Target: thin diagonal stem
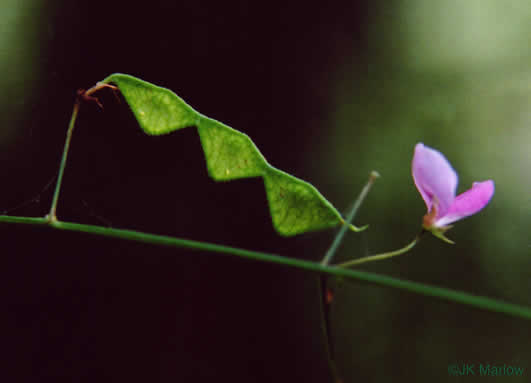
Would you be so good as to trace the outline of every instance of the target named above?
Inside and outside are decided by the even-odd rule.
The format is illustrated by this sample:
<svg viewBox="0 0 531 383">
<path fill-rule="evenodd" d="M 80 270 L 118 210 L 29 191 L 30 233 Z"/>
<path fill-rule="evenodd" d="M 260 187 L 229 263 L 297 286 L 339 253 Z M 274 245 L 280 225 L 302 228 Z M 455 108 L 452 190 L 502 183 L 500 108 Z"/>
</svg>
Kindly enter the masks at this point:
<svg viewBox="0 0 531 383">
<path fill-rule="evenodd" d="M 56 213 L 59 196 L 61 188 L 62 181 L 66 164 L 68 153 L 73 131 L 79 110 L 79 101 L 76 101 L 74 105 L 72 114 L 67 132 L 66 138 L 61 161 L 58 176 L 54 193 L 51 206 L 49 213 L 46 218 L 51 221 L 56 221 L 57 219 Z"/>
<path fill-rule="evenodd" d="M 79 112 L 81 100 L 96 102 L 102 109 L 102 105 L 96 97 L 92 96 L 92 94 L 103 88 L 109 88 L 116 92 L 117 88 L 114 86 L 100 82 L 99 81 L 96 85 L 86 91 L 81 89 L 77 93 L 77 98 L 74 104 L 72 115 L 69 124 L 64 147 L 57 180 L 50 210 L 46 218 L 52 222 L 57 221 L 57 217 L 56 212 L 65 168 L 71 140 L 75 125 L 76 120 Z"/>
<path fill-rule="evenodd" d="M 346 222 L 340 229 L 334 240 L 322 261 L 321 260 L 321 265 L 325 266 L 329 264 L 339 247 L 347 230 L 349 229 L 350 225 L 354 218 L 359 208 L 363 202 L 370 190 L 374 182 L 379 176 L 378 172 L 372 171 L 370 174 L 369 179 L 367 183 L 356 200 L 350 212 L 348 213 Z"/>
</svg>

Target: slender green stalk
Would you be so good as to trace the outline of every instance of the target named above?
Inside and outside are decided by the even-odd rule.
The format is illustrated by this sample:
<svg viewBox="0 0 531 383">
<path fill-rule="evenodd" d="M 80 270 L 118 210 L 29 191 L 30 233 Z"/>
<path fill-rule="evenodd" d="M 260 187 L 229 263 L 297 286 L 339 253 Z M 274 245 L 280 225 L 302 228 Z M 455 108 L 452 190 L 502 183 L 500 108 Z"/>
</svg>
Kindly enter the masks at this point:
<svg viewBox="0 0 531 383">
<path fill-rule="evenodd" d="M 370 174 L 369 179 L 367 183 L 354 203 L 352 208 L 350 212 L 348 213 L 346 222 L 340 229 L 329 249 L 321 262 L 322 265 L 325 266 L 329 264 L 339 247 L 347 230 L 351 227 L 351 223 L 356 215 L 357 211 L 363 202 L 371 188 L 373 183 L 379 176 L 378 172 L 372 171 Z"/>
<path fill-rule="evenodd" d="M 79 110 L 79 101 L 76 101 L 74 105 L 72 114 L 67 132 L 66 138 L 59 170 L 58 176 L 54 193 L 50 210 L 47 219 L 53 221 L 57 220 L 56 212 L 62 181 L 63 176 L 72 135 Z"/>
<path fill-rule="evenodd" d="M 140 232 L 136 231 L 72 223 L 60 221 L 50 221 L 44 218 L 20 217 L 0 215 L 0 222 L 37 225 L 47 225 L 59 230 L 82 232 L 97 235 L 165 246 L 234 255 L 243 258 L 286 266 L 327 275 L 331 275 L 348 279 L 411 292 L 416 294 L 433 297 L 489 311 L 503 313 L 513 316 L 531 320 L 531 307 L 527 307 L 509 303 L 498 300 L 444 288 L 429 285 L 358 270 L 354 270 L 336 266 L 326 266 L 319 263 L 277 255 L 214 244 Z"/>
<path fill-rule="evenodd" d="M 348 261 L 343 263 L 337 264 L 338 267 L 346 268 L 373 261 L 382 260 L 386 259 L 406 253 L 410 250 L 417 244 L 420 239 L 420 233 L 413 241 L 404 247 L 390 252 L 381 253 L 379 254 L 371 255 Z"/>
</svg>

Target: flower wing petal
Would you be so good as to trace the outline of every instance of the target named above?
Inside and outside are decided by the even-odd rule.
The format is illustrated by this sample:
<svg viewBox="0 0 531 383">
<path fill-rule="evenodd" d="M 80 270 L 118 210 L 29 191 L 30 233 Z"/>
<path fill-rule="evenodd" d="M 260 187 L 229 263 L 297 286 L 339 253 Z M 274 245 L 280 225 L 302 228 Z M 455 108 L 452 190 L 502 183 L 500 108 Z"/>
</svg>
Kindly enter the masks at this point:
<svg viewBox="0 0 531 383">
<path fill-rule="evenodd" d="M 435 226 L 445 226 L 451 223 L 476 213 L 483 209 L 488 204 L 494 193 L 495 188 L 494 183 L 491 179 L 486 181 L 473 183 L 472 188 L 459 195 L 456 197 L 447 214 L 435 222 Z"/>
<path fill-rule="evenodd" d="M 415 184 L 426 204 L 429 212 L 436 197 L 438 206 L 437 213 L 437 217 L 443 217 L 448 211 L 454 201 L 458 180 L 457 174 L 443 154 L 438 151 L 428 147 L 419 142 L 415 147 L 414 157 L 412 163 L 412 172 Z"/>
</svg>

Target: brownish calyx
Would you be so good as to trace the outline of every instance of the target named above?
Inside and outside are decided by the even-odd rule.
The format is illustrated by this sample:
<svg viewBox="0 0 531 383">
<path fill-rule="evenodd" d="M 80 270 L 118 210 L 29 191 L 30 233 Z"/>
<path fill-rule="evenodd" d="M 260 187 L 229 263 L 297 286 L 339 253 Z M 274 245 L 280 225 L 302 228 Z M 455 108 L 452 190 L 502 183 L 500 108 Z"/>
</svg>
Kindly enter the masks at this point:
<svg viewBox="0 0 531 383">
<path fill-rule="evenodd" d="M 430 210 L 423 218 L 423 227 L 427 229 L 431 228 L 434 224 L 437 217 L 437 208 L 436 203 L 433 203 L 433 204 Z"/>
</svg>

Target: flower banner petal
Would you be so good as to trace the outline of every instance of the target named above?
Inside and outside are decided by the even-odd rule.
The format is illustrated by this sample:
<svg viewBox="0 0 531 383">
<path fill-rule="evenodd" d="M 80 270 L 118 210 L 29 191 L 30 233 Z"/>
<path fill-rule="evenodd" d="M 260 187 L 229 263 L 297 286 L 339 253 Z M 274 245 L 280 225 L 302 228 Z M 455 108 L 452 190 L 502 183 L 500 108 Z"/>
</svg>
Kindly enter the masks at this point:
<svg viewBox="0 0 531 383">
<path fill-rule="evenodd" d="M 426 204 L 429 212 L 431 210 L 434 198 L 436 198 L 438 207 L 437 212 L 437 217 L 442 217 L 447 213 L 454 200 L 458 181 L 457 174 L 443 154 L 436 150 L 430 148 L 419 142 L 415 147 L 415 151 L 412 166 L 412 172 L 415 184 Z"/>
</svg>

